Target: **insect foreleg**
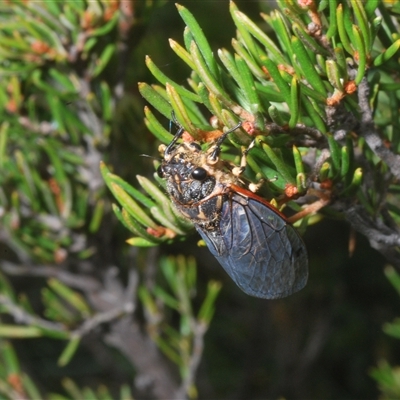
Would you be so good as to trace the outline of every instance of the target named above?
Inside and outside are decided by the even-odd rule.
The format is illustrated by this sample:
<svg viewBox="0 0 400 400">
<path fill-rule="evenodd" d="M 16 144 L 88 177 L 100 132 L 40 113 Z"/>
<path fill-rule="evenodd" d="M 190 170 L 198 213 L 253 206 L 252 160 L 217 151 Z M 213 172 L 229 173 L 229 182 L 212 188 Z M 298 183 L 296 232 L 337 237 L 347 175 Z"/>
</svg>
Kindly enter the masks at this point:
<svg viewBox="0 0 400 400">
<path fill-rule="evenodd" d="M 255 143 L 255 139 L 254 139 L 247 148 L 242 151 L 241 161 L 240 162 L 240 166 L 232 169 L 232 173 L 237 177 L 239 177 L 244 171 L 247 165 L 247 155 L 250 150 L 254 147 Z"/>
<path fill-rule="evenodd" d="M 229 134 L 233 132 L 237 129 L 241 127 L 241 121 L 239 124 L 222 134 L 217 140 L 209 157 L 210 162 L 215 162 L 217 159 L 219 155 L 221 149 L 221 145 L 228 135 Z"/>
<path fill-rule="evenodd" d="M 255 143 L 255 139 L 254 139 L 247 148 L 243 150 L 239 167 L 234 167 L 232 170 L 232 174 L 237 177 L 241 177 L 239 176 L 244 172 L 247 165 L 247 156 L 250 150 L 254 147 Z M 248 189 L 254 193 L 258 191 L 265 181 L 262 177 L 257 183 L 251 183 L 248 185 Z"/>
</svg>

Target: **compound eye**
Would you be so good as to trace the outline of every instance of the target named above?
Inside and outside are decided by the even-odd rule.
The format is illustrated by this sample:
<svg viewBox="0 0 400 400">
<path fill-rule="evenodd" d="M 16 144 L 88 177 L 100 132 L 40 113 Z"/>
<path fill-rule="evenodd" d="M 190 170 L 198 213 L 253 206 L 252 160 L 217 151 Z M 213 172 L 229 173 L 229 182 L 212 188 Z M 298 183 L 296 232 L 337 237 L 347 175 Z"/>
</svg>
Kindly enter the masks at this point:
<svg viewBox="0 0 400 400">
<path fill-rule="evenodd" d="M 206 170 L 205 169 L 201 167 L 197 167 L 192 171 L 191 175 L 193 179 L 201 181 L 205 179 L 208 175 Z"/>
<path fill-rule="evenodd" d="M 197 151 L 201 151 L 201 147 L 199 143 L 195 142 L 191 142 L 189 145 L 191 148 Z"/>
<path fill-rule="evenodd" d="M 157 175 L 161 178 L 164 178 L 165 177 L 165 173 L 163 168 L 162 165 L 158 165 L 160 166 L 158 167 L 156 173 L 157 171 Z"/>
</svg>

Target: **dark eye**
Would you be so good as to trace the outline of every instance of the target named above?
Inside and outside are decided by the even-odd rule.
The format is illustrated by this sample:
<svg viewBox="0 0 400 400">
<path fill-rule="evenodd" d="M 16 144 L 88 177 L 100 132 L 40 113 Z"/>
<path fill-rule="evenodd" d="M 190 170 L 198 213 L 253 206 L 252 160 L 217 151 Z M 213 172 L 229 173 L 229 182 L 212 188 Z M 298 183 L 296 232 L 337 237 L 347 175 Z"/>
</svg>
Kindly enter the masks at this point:
<svg viewBox="0 0 400 400">
<path fill-rule="evenodd" d="M 205 169 L 201 167 L 197 167 L 192 171 L 191 175 L 193 179 L 201 181 L 205 179 L 207 176 L 207 172 Z"/>
<path fill-rule="evenodd" d="M 158 166 L 156 173 L 157 171 L 157 175 L 161 178 L 164 178 L 165 175 L 164 170 L 162 166 L 163 165 L 159 165 L 159 168 Z"/>
<path fill-rule="evenodd" d="M 193 149 L 199 151 L 201 151 L 201 147 L 199 143 L 195 142 L 192 142 L 188 145 Z"/>
</svg>

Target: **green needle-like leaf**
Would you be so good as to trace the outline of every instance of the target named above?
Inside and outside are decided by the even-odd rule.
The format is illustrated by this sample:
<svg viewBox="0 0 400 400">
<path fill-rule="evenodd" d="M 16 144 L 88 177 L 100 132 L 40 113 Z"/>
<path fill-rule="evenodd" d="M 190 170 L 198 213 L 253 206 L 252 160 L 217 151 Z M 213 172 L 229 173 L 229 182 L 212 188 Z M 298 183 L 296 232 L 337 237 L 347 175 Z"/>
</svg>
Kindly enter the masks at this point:
<svg viewBox="0 0 400 400">
<path fill-rule="evenodd" d="M 109 187 L 118 201 L 121 205 L 129 214 L 143 225 L 147 227 L 155 228 L 158 226 L 154 222 L 142 209 L 118 184 L 112 182 L 108 185 Z"/>
<path fill-rule="evenodd" d="M 290 51 L 291 47 L 291 37 L 287 23 L 284 17 L 281 12 L 277 10 L 273 10 L 270 15 L 261 13 L 261 17 L 273 28 L 275 32 L 281 48 L 285 50 L 287 55 L 289 56 L 292 62 L 293 62 L 292 56 L 292 52 Z"/>
<path fill-rule="evenodd" d="M 54 278 L 50 278 L 47 282 L 49 286 L 54 292 L 82 314 L 86 316 L 90 314 L 90 309 L 88 305 L 84 299 L 81 294 L 71 289 L 60 281 Z"/>
<path fill-rule="evenodd" d="M 301 174 L 305 172 L 304 170 L 304 166 L 300 151 L 299 150 L 296 146 L 293 146 L 293 155 L 295 163 L 296 170 L 297 174 Z"/>
<path fill-rule="evenodd" d="M 331 134 L 328 134 L 327 137 L 329 145 L 333 166 L 335 169 L 335 171 L 340 171 L 341 157 L 341 151 L 339 146 Z"/>
<path fill-rule="evenodd" d="M 20 372 L 20 366 L 18 358 L 16 353 L 11 345 L 8 341 L 1 341 L 0 344 L 0 352 L 1 356 L 4 361 L 4 366 L 7 372 L 8 377 L 9 376 L 13 374 L 19 374 Z"/>
<path fill-rule="evenodd" d="M 268 58 L 261 57 L 260 61 L 265 67 L 267 71 L 268 72 L 284 98 L 286 103 L 290 105 L 291 95 L 289 86 L 282 77 L 275 63 L 271 60 Z"/>
<path fill-rule="evenodd" d="M 342 76 L 341 73 L 340 69 L 337 63 L 333 60 L 326 60 L 326 68 L 328 79 L 332 86 L 342 92 L 343 92 Z"/>
<path fill-rule="evenodd" d="M 235 60 L 238 72 L 241 78 L 238 82 L 249 104 L 249 111 L 254 115 L 259 116 L 263 110 L 262 105 L 257 94 L 254 80 L 248 67 L 244 60 L 239 56 L 235 55 Z M 261 120 L 258 126 L 263 126 L 263 122 L 260 116 Z"/>
<path fill-rule="evenodd" d="M 340 175 L 344 178 L 347 174 L 349 170 L 350 166 L 350 158 L 349 149 L 346 147 L 348 146 L 343 146 L 341 150 L 341 166 Z"/>
<path fill-rule="evenodd" d="M 386 266 L 384 270 L 385 275 L 394 288 L 395 288 L 399 295 L 400 295 L 400 274 L 391 266 Z"/>
<path fill-rule="evenodd" d="M 9 122 L 5 121 L 1 123 L 0 130 L 0 169 L 3 168 L 5 162 L 8 158 L 8 156 L 6 152 L 6 148 L 7 140 L 8 136 Z"/>
<path fill-rule="evenodd" d="M 197 69 L 196 68 L 190 55 L 181 45 L 175 41 L 171 39 L 169 39 L 169 43 L 171 48 L 187 65 L 193 70 Z"/>
<path fill-rule="evenodd" d="M 186 233 L 186 232 L 182 230 L 176 225 L 172 223 L 170 219 L 167 218 L 166 214 L 164 214 L 163 210 L 157 207 L 153 207 L 149 210 L 154 218 L 155 219 L 161 224 L 165 227 L 170 229 L 178 234 L 183 235 L 187 234 Z"/>
<path fill-rule="evenodd" d="M 241 39 L 240 42 L 244 44 L 248 51 L 252 56 L 256 58 L 258 55 L 257 47 L 250 33 L 249 32 L 237 17 L 237 12 L 239 12 L 239 10 L 235 3 L 232 1 L 230 1 L 230 5 L 229 9 L 233 20 L 240 34 Z"/>
<path fill-rule="evenodd" d="M 325 122 L 321 116 L 319 112 L 314 105 L 315 105 L 309 98 L 302 93 L 300 94 L 301 98 L 301 102 L 304 107 L 306 110 L 308 115 L 311 119 L 316 128 L 322 133 L 324 134 L 327 132 L 327 128 Z"/>
<path fill-rule="evenodd" d="M 76 352 L 78 348 L 81 341 L 81 337 L 77 336 L 75 336 L 71 338 L 71 339 L 60 356 L 57 364 L 61 367 L 66 366 L 70 361 Z"/>
<path fill-rule="evenodd" d="M 176 3 L 176 6 L 180 15 L 188 27 L 196 43 L 196 45 L 200 51 L 214 79 L 219 80 L 219 70 L 212 51 L 210 46 L 201 28 L 192 14 L 184 7 Z"/>
<path fill-rule="evenodd" d="M 191 92 L 175 82 L 170 79 L 164 74 L 162 72 L 153 62 L 149 56 L 146 56 L 146 64 L 149 69 L 158 81 L 164 85 L 168 85 L 172 86 L 177 93 L 194 101 L 199 102 L 201 101 L 199 96 L 196 94 Z"/>
<path fill-rule="evenodd" d="M 144 229 L 142 225 L 123 208 L 119 216 L 116 212 L 116 215 L 120 218 L 120 220 L 130 231 L 139 236 L 149 241 L 158 242 L 160 243 L 164 240 L 159 238 L 148 233 L 146 229 Z M 157 231 L 159 227 L 152 222 L 152 228 Z"/>
<path fill-rule="evenodd" d="M 229 95 L 226 92 L 215 79 L 208 69 L 203 59 L 195 42 L 192 42 L 190 49 L 192 57 L 196 66 L 196 71 L 204 83 L 208 90 L 214 93 L 218 99 L 224 103 L 228 107 L 232 109 L 237 109 L 238 106 L 231 100 Z"/>
<path fill-rule="evenodd" d="M 282 176 L 287 183 L 290 183 L 294 185 L 296 184 L 296 182 L 294 178 L 291 174 L 286 164 L 275 152 L 267 143 L 261 142 L 261 146 L 263 150 L 272 162 L 276 168 L 277 170 Z"/>
<path fill-rule="evenodd" d="M 273 59 L 275 63 L 282 64 L 287 64 L 285 59 L 278 48 L 272 40 L 252 21 L 243 13 L 239 11 L 233 11 L 235 23 L 240 25 L 248 30 L 250 34 L 254 36 L 263 45 L 264 45 L 269 57 Z"/>
<path fill-rule="evenodd" d="M 329 39 L 335 36 L 337 32 L 337 21 L 336 12 L 337 4 L 337 0 L 330 0 L 328 1 L 329 5 L 329 25 L 328 30 L 326 33 L 326 37 Z"/>
<path fill-rule="evenodd" d="M 358 85 L 361 81 L 365 74 L 366 67 L 367 63 L 367 58 L 366 49 L 365 49 L 363 36 L 361 31 L 357 26 L 353 25 L 353 34 L 355 41 L 355 47 L 357 52 L 357 56 L 358 66 L 357 74 L 354 80 L 356 85 Z"/>
<path fill-rule="evenodd" d="M 293 31 L 298 39 L 302 41 L 303 45 L 314 53 L 319 55 L 328 56 L 329 56 L 329 52 L 323 47 L 318 44 L 315 39 L 312 38 L 307 31 L 304 30 L 299 24 L 295 23 L 292 26 Z"/>
<path fill-rule="evenodd" d="M 279 126 L 284 126 L 288 123 L 287 116 L 288 115 L 285 115 L 274 106 L 270 106 L 268 109 L 268 113 L 272 121 L 278 125 Z"/>
<path fill-rule="evenodd" d="M 400 39 L 398 39 L 387 49 L 374 59 L 374 66 L 377 67 L 383 64 L 392 58 L 398 51 L 400 47 Z"/>
<path fill-rule="evenodd" d="M 325 96 L 327 96 L 327 91 L 321 78 L 311 60 L 308 54 L 301 41 L 297 37 L 292 37 L 292 47 L 295 54 L 297 58 L 297 61 L 302 70 L 304 76 L 308 82 L 316 91 Z"/>
<path fill-rule="evenodd" d="M 115 184 L 119 186 L 126 192 L 141 203 L 148 208 L 155 206 L 155 203 L 150 199 L 133 187 L 123 179 L 116 175 L 111 173 L 105 164 L 102 161 L 100 164 L 100 170 L 107 185 Z"/>
<path fill-rule="evenodd" d="M 151 86 L 145 83 L 138 83 L 139 91 L 144 98 L 154 107 L 168 119 L 171 117 L 172 109 L 170 104 Z"/>
<path fill-rule="evenodd" d="M 134 237 L 127 240 L 125 241 L 130 245 L 136 247 L 153 247 L 158 245 L 159 244 L 153 241 L 149 241 L 141 237 Z"/>
<path fill-rule="evenodd" d="M 346 31 L 345 24 L 343 8 L 343 4 L 339 4 L 336 11 L 336 15 L 338 26 L 338 31 L 341 43 L 346 51 L 350 54 L 353 54 L 353 49 Z"/>
<path fill-rule="evenodd" d="M 40 329 L 36 327 L 32 326 L 22 326 L 10 325 L 2 324 L 0 327 L 0 337 L 7 338 L 21 339 L 22 338 L 34 338 L 41 337 L 42 333 Z"/>
<path fill-rule="evenodd" d="M 145 107 L 144 112 L 146 117 L 145 122 L 146 126 L 158 140 L 165 144 L 169 144 L 172 140 L 172 136 L 170 132 L 163 127 L 162 125 L 156 118 L 149 107 Z"/>
<path fill-rule="evenodd" d="M 290 128 L 294 128 L 299 119 L 300 111 L 299 103 L 300 93 L 299 94 L 300 88 L 296 79 L 297 78 L 293 77 L 291 87 L 291 94 L 290 111 L 291 117 L 290 115 L 289 126 Z"/>
<path fill-rule="evenodd" d="M 242 79 L 236 65 L 234 57 L 225 49 L 221 49 L 219 50 L 218 51 L 218 55 L 220 59 L 229 73 L 239 86 L 242 84 Z"/>
<path fill-rule="evenodd" d="M 369 26 L 367 15 L 364 8 L 363 3 L 359 0 L 350 0 L 350 4 L 352 5 L 352 8 L 357 19 L 357 26 L 360 30 L 364 41 L 364 47 L 366 52 L 369 53 L 371 46 L 371 30 Z"/>
<path fill-rule="evenodd" d="M 262 70 L 256 61 L 250 54 L 246 49 L 241 42 L 235 39 L 232 39 L 232 46 L 238 55 L 243 58 L 246 62 L 251 71 L 254 76 L 263 81 L 266 79 L 266 75 Z"/>
<path fill-rule="evenodd" d="M 174 86 L 172 86 L 167 83 L 166 86 L 166 90 L 168 95 L 169 101 L 173 109 L 176 118 L 185 129 L 188 132 L 196 137 L 196 129 L 192 122 L 192 118 L 190 118 L 188 113 L 187 108 L 182 100 L 181 96 L 179 95 L 178 91 L 176 91 Z"/>
<path fill-rule="evenodd" d="M 358 168 L 354 171 L 353 178 L 350 185 L 343 190 L 340 194 L 342 196 L 350 196 L 355 194 L 361 186 L 363 177 L 363 173 L 361 168 Z M 372 211 L 373 213 L 373 210 L 369 210 Z"/>
<path fill-rule="evenodd" d="M 208 284 L 206 297 L 203 302 L 199 311 L 197 319 L 202 323 L 204 323 L 207 327 L 211 321 L 214 314 L 215 306 L 216 299 L 222 287 L 221 283 L 214 281 L 210 281 Z"/>
<path fill-rule="evenodd" d="M 92 79 L 98 76 L 104 69 L 109 63 L 116 50 L 116 45 L 114 44 L 108 44 L 103 51 L 98 59 L 94 68 L 92 72 L 91 73 L 91 77 Z"/>
</svg>

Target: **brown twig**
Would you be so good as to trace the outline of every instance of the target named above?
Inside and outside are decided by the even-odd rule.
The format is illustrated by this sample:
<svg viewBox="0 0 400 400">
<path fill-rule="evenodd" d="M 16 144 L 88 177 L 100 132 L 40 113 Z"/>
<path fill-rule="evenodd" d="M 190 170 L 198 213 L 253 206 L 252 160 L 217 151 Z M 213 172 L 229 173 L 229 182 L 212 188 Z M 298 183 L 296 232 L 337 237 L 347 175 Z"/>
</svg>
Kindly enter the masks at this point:
<svg viewBox="0 0 400 400">
<path fill-rule="evenodd" d="M 400 156 L 393 153 L 389 148 L 384 145 L 383 141 L 375 129 L 372 112 L 369 105 L 369 100 L 368 96 L 369 92 L 369 86 L 366 78 L 364 78 L 360 84 L 358 90 L 358 98 L 361 111 L 361 119 L 360 123 L 361 125 L 359 130 L 360 134 L 364 137 L 368 145 L 374 153 L 378 157 L 387 164 L 392 174 L 398 179 L 400 179 Z"/>
</svg>

